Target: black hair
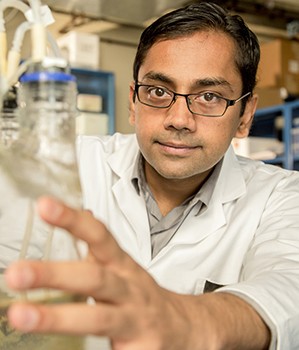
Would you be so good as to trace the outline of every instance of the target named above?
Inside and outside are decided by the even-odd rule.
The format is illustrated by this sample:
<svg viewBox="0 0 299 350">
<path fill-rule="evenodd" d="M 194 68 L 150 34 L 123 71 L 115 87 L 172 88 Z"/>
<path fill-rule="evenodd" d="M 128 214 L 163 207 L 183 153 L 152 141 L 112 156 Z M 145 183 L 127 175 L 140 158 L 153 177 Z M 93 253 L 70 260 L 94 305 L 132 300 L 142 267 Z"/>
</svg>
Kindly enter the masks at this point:
<svg viewBox="0 0 299 350">
<path fill-rule="evenodd" d="M 258 40 L 256 36 L 249 28 L 244 21 L 241 16 L 231 14 L 216 3 L 203 1 L 198 1 L 191 4 L 168 13 L 159 18 L 146 28 L 141 35 L 133 67 L 133 79 L 138 82 L 138 76 L 139 70 L 146 57 L 149 50 L 157 41 L 173 39 L 194 34 L 195 32 L 212 30 L 223 32 L 233 39 L 236 47 L 235 64 L 240 73 L 242 82 L 242 94 L 253 91 L 256 84 L 256 78 L 257 70 L 260 58 L 260 48 Z M 247 98 L 242 101 L 242 115 L 244 110 Z"/>
</svg>

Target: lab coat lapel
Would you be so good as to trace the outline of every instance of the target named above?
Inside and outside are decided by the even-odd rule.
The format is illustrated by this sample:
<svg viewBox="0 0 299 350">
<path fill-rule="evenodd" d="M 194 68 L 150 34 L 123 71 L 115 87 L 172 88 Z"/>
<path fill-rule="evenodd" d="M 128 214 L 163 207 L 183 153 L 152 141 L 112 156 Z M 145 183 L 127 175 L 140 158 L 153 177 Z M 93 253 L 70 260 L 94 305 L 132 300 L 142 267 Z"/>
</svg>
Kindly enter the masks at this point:
<svg viewBox="0 0 299 350">
<path fill-rule="evenodd" d="M 241 196 L 246 190 L 246 184 L 242 172 L 235 155 L 232 149 L 230 148 L 225 155 L 219 177 L 218 179 L 209 204 L 207 208 L 203 213 L 196 215 L 196 209 L 193 210 L 183 224 L 178 232 L 173 238 L 169 244 L 170 247 L 177 244 L 190 244 L 198 242 L 204 239 L 209 235 L 216 231 L 226 224 L 226 219 L 224 207 L 225 205 Z"/>
<path fill-rule="evenodd" d="M 197 215 L 192 211 L 177 233 L 168 244 L 169 248 L 177 244 L 192 244 L 200 241 L 219 229 L 226 224 L 224 205 L 240 197 L 246 190 L 246 184 L 242 172 L 232 148 L 230 148 L 225 155 L 220 173 L 208 207 L 202 214 Z M 148 264 L 151 260 L 151 249 L 150 234 L 146 209 L 142 196 L 137 195 L 131 182 L 132 170 L 138 154 L 138 148 L 134 147 L 132 149 L 122 148 L 107 160 L 119 179 L 112 188 L 113 192 L 120 208 L 132 226 L 135 233 L 143 263 Z M 123 159 L 121 165 L 117 159 Z M 130 152 L 134 152 L 135 156 L 131 156 Z M 130 204 L 126 199 L 130 198 Z"/>
<path fill-rule="evenodd" d="M 151 260 L 151 243 L 150 232 L 146 208 L 143 197 L 138 195 L 131 181 L 133 168 L 138 154 L 136 147 L 131 148 L 133 149 L 122 148 L 111 156 L 108 160 L 108 162 L 113 170 L 119 178 L 112 187 L 112 191 L 114 195 L 119 207 L 123 214 L 127 219 L 128 223 L 132 226 L 132 231 L 135 235 L 135 240 L 137 239 L 138 248 L 139 250 L 138 255 L 140 255 L 143 264 L 148 264 Z M 131 156 L 130 152 L 135 152 L 135 157 Z M 123 161 L 120 165 L 119 159 L 123 159 Z"/>
</svg>

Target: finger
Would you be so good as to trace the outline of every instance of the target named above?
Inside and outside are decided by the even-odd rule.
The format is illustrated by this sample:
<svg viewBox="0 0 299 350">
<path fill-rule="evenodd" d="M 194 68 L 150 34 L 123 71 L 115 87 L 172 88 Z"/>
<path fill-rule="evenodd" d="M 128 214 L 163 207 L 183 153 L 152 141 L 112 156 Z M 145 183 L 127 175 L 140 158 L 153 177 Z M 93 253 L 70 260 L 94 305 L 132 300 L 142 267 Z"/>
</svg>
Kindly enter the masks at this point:
<svg viewBox="0 0 299 350">
<path fill-rule="evenodd" d="M 38 211 L 42 219 L 52 225 L 64 228 L 76 237 L 87 242 L 95 257 L 102 263 L 119 263 L 123 264 L 128 257 L 126 253 L 121 249 L 111 234 L 101 222 L 95 219 L 89 211 L 82 211 L 71 209 L 59 201 L 49 197 L 41 197 L 38 201 L 37 205 Z"/>
<path fill-rule="evenodd" d="M 86 334 L 101 335 L 112 337 L 116 334 L 124 333 L 129 331 L 127 324 L 126 316 L 115 306 L 107 304 L 101 304 L 91 305 L 79 303 L 73 304 L 46 305 L 36 304 L 31 304 L 15 303 L 9 307 L 7 315 L 9 322 L 13 328 L 23 332 L 52 333 L 86 335 Z M 84 320 L 82 317 L 84 314 Z"/>
<path fill-rule="evenodd" d="M 91 296 L 97 300 L 113 303 L 119 303 L 125 300 L 129 295 L 129 288 L 126 280 L 118 276 L 112 271 L 99 265 L 87 262 L 49 262 L 27 261 L 24 261 L 13 264 L 6 270 L 5 277 L 8 287 L 15 290 L 24 290 L 40 288 L 49 288 L 61 290 L 75 294 Z"/>
</svg>

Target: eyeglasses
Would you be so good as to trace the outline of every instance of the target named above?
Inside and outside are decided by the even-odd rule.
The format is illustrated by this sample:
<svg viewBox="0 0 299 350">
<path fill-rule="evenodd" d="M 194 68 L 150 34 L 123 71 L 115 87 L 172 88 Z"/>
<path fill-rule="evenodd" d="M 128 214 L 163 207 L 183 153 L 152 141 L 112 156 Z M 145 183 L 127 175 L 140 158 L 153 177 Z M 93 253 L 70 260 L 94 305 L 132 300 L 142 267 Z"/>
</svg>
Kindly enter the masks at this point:
<svg viewBox="0 0 299 350">
<path fill-rule="evenodd" d="M 228 107 L 235 105 L 235 104 L 251 94 L 251 92 L 246 93 L 237 99 L 233 100 L 228 99 L 211 92 L 206 92 L 194 94 L 182 94 L 174 92 L 164 87 L 154 85 L 136 84 L 135 85 L 135 92 L 139 101 L 143 104 L 155 108 L 168 108 L 176 101 L 178 96 L 181 96 L 185 98 L 189 111 L 193 114 L 210 117 L 220 117 L 224 115 Z"/>
</svg>

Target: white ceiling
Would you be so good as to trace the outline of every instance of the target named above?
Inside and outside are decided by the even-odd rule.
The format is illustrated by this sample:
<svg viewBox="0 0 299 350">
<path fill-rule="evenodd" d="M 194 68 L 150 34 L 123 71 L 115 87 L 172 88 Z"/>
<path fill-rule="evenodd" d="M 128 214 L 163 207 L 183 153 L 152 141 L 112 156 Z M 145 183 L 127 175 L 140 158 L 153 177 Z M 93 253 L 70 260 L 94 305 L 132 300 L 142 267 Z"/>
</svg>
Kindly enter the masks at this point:
<svg viewBox="0 0 299 350">
<path fill-rule="evenodd" d="M 145 26 L 155 18 L 168 11 L 196 0 L 42 0 L 42 3 L 47 4 L 53 11 L 57 22 L 52 28 L 57 34 L 61 34 L 71 30 L 75 30 L 87 32 L 100 33 L 121 27 L 141 28 Z M 226 0 L 220 1 L 214 0 L 231 10 L 242 15 L 253 30 L 263 39 L 274 37 L 285 37 L 290 36 L 290 28 L 293 34 L 298 36 L 299 28 L 299 0 Z"/>
<path fill-rule="evenodd" d="M 136 25 L 140 26 L 146 21 L 153 17 L 158 16 L 166 10 L 180 6 L 186 2 L 186 0 L 84 0 L 86 1 L 78 0 L 43 0 L 42 2 L 50 6 L 54 10 L 68 13 L 81 14 L 94 19 L 102 19 L 122 24 Z"/>
<path fill-rule="evenodd" d="M 57 37 L 71 30 L 100 34 L 102 38 L 111 38 L 115 39 L 125 37 L 128 42 L 136 45 L 139 39 L 140 30 L 159 16 L 164 13 L 178 7 L 194 1 L 202 1 L 200 0 L 41 0 L 42 4 L 46 4 L 51 8 L 56 22 L 49 27 L 52 34 Z M 241 14 L 252 29 L 259 37 L 260 41 L 268 40 L 273 38 L 282 37 L 289 37 L 289 32 L 287 28 L 291 23 L 293 29 L 296 33 L 296 39 L 299 39 L 299 0 L 213 0 L 223 5 L 232 11 Z M 16 15 L 16 11 L 12 10 L 6 13 L 6 20 L 9 31 L 13 33 L 18 25 L 23 19 Z"/>
</svg>

